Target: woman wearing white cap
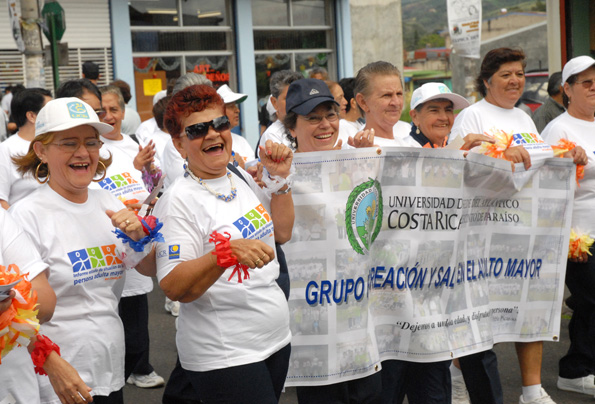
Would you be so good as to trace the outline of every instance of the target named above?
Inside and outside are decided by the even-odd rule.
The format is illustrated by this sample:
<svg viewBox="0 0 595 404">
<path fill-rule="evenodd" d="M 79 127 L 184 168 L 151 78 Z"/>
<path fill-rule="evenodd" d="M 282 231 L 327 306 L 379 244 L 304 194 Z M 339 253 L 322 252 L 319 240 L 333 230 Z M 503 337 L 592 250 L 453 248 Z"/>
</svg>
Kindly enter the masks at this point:
<svg viewBox="0 0 595 404">
<path fill-rule="evenodd" d="M 124 384 L 124 340 L 122 324 L 118 315 L 118 303 L 124 282 L 124 269 L 133 267 L 148 275 L 154 273 L 154 255 L 146 256 L 151 247 L 151 237 L 144 234 L 153 227 L 143 223 L 118 200 L 105 190 L 89 190 L 89 185 L 96 175 L 103 175 L 109 162 L 99 157 L 99 150 L 102 145 L 98 135 L 110 132 L 114 128 L 101 122 L 91 107 L 77 98 L 63 98 L 51 101 L 42 108 L 37 116 L 35 137 L 27 154 L 14 160 L 21 173 L 32 173 L 38 181 L 46 184 L 10 208 L 11 212 L 30 237 L 40 253 L 42 259 L 49 267 L 49 282 L 56 294 L 57 302 L 52 319 L 41 326 L 41 332 L 60 346 L 62 357 L 72 364 L 89 387 L 95 403 L 123 403 L 122 388 Z M 47 377 L 38 377 L 42 403 L 84 403 L 81 394 L 67 396 L 55 394 Z M 66 377 L 51 380 L 69 385 L 71 381 Z M 121 236 L 113 234 L 114 226 Z"/>
<path fill-rule="evenodd" d="M 227 85 L 222 85 L 217 89 L 217 93 L 221 96 L 225 104 L 225 111 L 226 115 L 230 121 L 230 126 L 232 129 L 232 151 L 242 157 L 243 162 L 254 160 L 255 156 L 254 151 L 246 139 L 240 135 L 233 132 L 233 128 L 236 128 L 240 122 L 240 111 L 239 104 L 245 101 L 248 97 L 246 94 L 236 93 Z"/>
<path fill-rule="evenodd" d="M 595 219 L 593 215 L 595 186 L 595 119 L 595 60 L 589 56 L 579 56 L 569 61 L 564 67 L 562 75 L 564 105 L 568 110 L 548 124 L 542 134 L 545 140 L 554 145 L 562 139 L 573 142 L 587 151 L 588 161 L 584 171 L 584 177 L 575 191 L 572 225 L 573 230 L 580 235 L 585 234 L 595 239 Z M 568 353 L 559 361 L 559 376 L 557 384 L 559 389 L 587 394 L 591 396 L 595 394 L 594 376 L 595 372 L 595 355 L 593 349 L 593 334 L 595 330 L 595 261 L 591 255 L 594 250 L 591 246 L 589 254 L 583 252 L 576 258 L 568 259 L 566 282 L 576 304 L 569 327 L 569 334 L 571 343 Z"/>
</svg>

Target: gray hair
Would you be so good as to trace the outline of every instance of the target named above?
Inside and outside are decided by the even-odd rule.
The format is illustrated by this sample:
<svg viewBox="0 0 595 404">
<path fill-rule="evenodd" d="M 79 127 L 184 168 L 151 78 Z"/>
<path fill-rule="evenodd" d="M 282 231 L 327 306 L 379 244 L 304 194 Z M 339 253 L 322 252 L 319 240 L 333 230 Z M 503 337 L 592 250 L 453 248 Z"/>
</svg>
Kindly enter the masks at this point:
<svg viewBox="0 0 595 404">
<path fill-rule="evenodd" d="M 173 87 L 172 94 L 173 95 L 182 90 L 190 86 L 195 85 L 207 85 L 213 87 L 212 82 L 203 75 L 191 72 L 181 76 L 177 80 L 175 86 Z"/>
<path fill-rule="evenodd" d="M 106 94 L 112 94 L 116 96 L 118 101 L 118 103 L 122 111 L 124 111 L 126 106 L 123 96 L 118 86 L 111 84 L 109 85 L 103 86 L 99 88 L 100 92 L 101 92 L 102 96 Z"/>
<path fill-rule="evenodd" d="M 298 80 L 303 78 L 302 74 L 289 70 L 282 70 L 276 72 L 272 75 L 269 83 L 271 95 L 277 99 L 285 87 Z"/>
</svg>

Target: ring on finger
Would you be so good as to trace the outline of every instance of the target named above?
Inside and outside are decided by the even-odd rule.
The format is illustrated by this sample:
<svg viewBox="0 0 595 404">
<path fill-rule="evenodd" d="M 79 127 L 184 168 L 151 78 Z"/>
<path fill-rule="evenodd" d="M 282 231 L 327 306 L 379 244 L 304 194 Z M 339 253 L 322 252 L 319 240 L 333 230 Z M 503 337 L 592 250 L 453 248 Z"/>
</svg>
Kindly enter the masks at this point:
<svg viewBox="0 0 595 404">
<path fill-rule="evenodd" d="M 263 256 L 258 259 L 262 260 L 264 263 L 264 258 L 269 256 L 266 254 L 263 255 Z"/>
<path fill-rule="evenodd" d="M 127 225 L 130 225 L 130 220 L 126 219 L 124 223 Z"/>
<path fill-rule="evenodd" d="M 263 262 L 262 261 L 260 258 L 258 259 L 255 261 L 254 260 L 255 265 L 258 265 L 259 262 Z"/>
</svg>

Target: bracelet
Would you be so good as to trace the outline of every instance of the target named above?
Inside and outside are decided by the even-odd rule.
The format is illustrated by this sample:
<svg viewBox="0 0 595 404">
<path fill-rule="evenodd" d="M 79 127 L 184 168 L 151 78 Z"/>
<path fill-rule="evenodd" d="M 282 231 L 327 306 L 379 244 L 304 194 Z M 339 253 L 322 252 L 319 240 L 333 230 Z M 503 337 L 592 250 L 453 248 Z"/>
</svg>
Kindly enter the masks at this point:
<svg viewBox="0 0 595 404">
<path fill-rule="evenodd" d="M 292 182 L 292 178 L 295 173 L 295 168 L 292 163 L 289 175 L 285 178 L 278 176 L 270 176 L 266 168 L 263 169 L 262 182 L 266 185 L 263 189 L 269 196 L 273 194 L 281 195 L 290 191 L 278 191 L 286 185 L 291 189 Z"/>
<path fill-rule="evenodd" d="M 45 336 L 38 334 L 36 337 L 37 339 L 34 344 L 35 347 L 31 354 L 32 361 L 35 367 L 35 372 L 40 375 L 48 375 L 43 368 L 47 358 L 52 352 L 56 352 L 60 357 L 60 347 L 56 344 L 51 341 L 51 339 Z"/>
<path fill-rule="evenodd" d="M 143 252 L 146 245 L 152 242 L 165 242 L 163 236 L 159 231 L 163 225 L 155 216 L 145 216 L 144 218 L 138 217 L 142 225 L 146 236 L 137 241 L 134 240 L 121 230 L 117 228 L 113 231 L 119 239 L 121 239 L 124 244 L 128 243 L 133 250 L 137 252 Z"/>
<path fill-rule="evenodd" d="M 232 266 L 236 266 L 228 279 L 229 282 L 237 273 L 238 283 L 243 283 L 243 279 L 249 279 L 250 277 L 248 270 L 248 266 L 239 263 L 236 257 L 232 253 L 230 242 L 231 236 L 228 232 L 224 233 L 226 236 L 214 230 L 210 236 L 209 241 L 215 244 L 215 250 L 210 254 L 216 255 L 217 259 L 217 265 L 222 268 L 228 268 Z M 242 271 L 244 276 L 242 280 Z"/>
<path fill-rule="evenodd" d="M 275 195 L 284 195 L 290 192 L 291 191 L 291 187 L 289 184 L 285 190 L 280 190 L 273 193 Z"/>
</svg>

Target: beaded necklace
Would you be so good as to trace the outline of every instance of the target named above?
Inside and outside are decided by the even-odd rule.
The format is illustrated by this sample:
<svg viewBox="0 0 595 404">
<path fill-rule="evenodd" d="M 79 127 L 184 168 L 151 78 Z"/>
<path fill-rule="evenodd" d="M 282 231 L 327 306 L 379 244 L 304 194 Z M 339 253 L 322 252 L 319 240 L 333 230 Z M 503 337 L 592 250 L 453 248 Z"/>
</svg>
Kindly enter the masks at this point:
<svg viewBox="0 0 595 404">
<path fill-rule="evenodd" d="M 227 178 L 229 179 L 231 186 L 231 194 L 227 195 L 222 194 L 215 191 L 207 185 L 203 179 L 194 175 L 188 167 L 184 167 L 186 172 L 185 176 L 189 176 L 196 181 L 212 194 L 216 196 L 217 198 L 222 200 L 228 202 L 232 200 L 236 197 L 237 193 L 237 189 L 236 187 L 230 171 L 227 171 Z"/>
</svg>

